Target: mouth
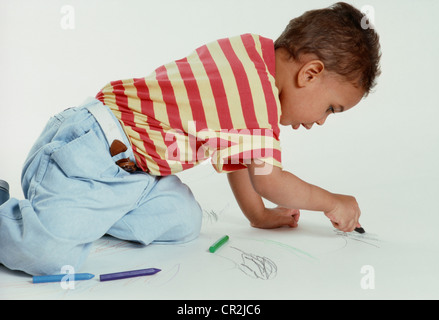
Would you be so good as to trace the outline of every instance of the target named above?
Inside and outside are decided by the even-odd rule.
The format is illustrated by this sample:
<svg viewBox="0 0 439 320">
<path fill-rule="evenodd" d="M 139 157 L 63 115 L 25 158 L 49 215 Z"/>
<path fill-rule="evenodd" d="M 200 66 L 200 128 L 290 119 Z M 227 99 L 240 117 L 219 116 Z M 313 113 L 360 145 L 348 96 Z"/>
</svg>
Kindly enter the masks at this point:
<svg viewBox="0 0 439 320">
<path fill-rule="evenodd" d="M 292 125 L 292 127 L 294 130 L 298 130 L 300 127 L 301 126 L 307 130 L 310 130 L 311 129 L 313 125 L 306 124 L 304 123 L 299 123 L 301 124 L 296 124 Z"/>
</svg>

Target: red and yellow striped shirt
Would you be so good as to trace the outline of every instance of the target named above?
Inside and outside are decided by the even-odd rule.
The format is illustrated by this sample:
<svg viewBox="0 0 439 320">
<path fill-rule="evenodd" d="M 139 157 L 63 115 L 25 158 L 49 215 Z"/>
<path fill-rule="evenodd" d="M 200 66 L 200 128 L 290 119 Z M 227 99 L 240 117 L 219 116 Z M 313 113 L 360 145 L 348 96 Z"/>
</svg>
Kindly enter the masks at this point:
<svg viewBox="0 0 439 320">
<path fill-rule="evenodd" d="M 141 169 L 154 175 L 169 175 L 190 168 L 203 161 L 210 158 L 215 169 L 219 172 L 228 172 L 244 168 L 250 159 L 259 159 L 272 165 L 281 167 L 281 152 L 279 138 L 279 119 L 281 111 L 278 91 L 275 85 L 275 59 L 273 41 L 257 35 L 245 34 L 240 36 L 222 39 L 200 47 L 184 58 L 159 67 L 150 75 L 144 78 L 136 78 L 109 82 L 95 97 L 108 106 L 120 121 L 132 145 L 137 163 Z"/>
</svg>

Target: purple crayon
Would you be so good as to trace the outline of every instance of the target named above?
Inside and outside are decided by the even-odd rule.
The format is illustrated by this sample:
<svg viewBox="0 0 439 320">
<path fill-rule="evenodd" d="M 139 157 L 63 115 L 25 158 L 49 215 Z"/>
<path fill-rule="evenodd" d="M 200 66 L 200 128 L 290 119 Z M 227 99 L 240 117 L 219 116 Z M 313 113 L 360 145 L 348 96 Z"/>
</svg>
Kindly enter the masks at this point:
<svg viewBox="0 0 439 320">
<path fill-rule="evenodd" d="M 146 276 L 153 275 L 161 271 L 161 269 L 153 268 L 148 268 L 150 269 L 145 269 L 129 271 L 115 273 L 100 275 L 100 281 L 107 281 L 123 279 L 142 276 Z"/>
</svg>

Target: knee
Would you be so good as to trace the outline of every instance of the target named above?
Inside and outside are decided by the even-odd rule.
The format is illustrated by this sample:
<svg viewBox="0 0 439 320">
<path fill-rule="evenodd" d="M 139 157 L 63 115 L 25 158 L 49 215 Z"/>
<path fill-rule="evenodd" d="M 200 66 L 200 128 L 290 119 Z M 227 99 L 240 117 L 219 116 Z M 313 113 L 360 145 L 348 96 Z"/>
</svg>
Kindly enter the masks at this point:
<svg viewBox="0 0 439 320">
<path fill-rule="evenodd" d="M 201 227 L 202 221 L 202 209 L 198 202 L 194 199 L 188 200 L 185 204 L 184 208 L 182 211 L 183 220 L 185 221 L 184 226 L 185 226 L 186 234 L 187 241 L 195 239 L 199 235 Z"/>
<path fill-rule="evenodd" d="M 168 193 L 168 195 L 163 206 L 172 213 L 170 216 L 174 222 L 168 226 L 171 228 L 166 232 L 166 236 L 171 238 L 173 242 L 186 242 L 194 239 L 199 236 L 202 222 L 202 209 L 188 186 L 184 184 L 176 177 L 172 175 L 173 185 L 172 192 Z"/>
<path fill-rule="evenodd" d="M 189 188 L 186 194 L 182 193 L 181 192 L 180 197 L 175 198 L 173 202 L 173 207 L 175 208 L 175 212 L 177 212 L 178 219 L 176 223 L 174 231 L 176 232 L 176 241 L 181 242 L 186 242 L 197 238 L 200 232 L 202 221 L 202 208 L 196 200 Z"/>
<path fill-rule="evenodd" d="M 169 201 L 176 210 L 181 211 L 181 214 L 188 218 L 188 221 L 192 219 L 201 221 L 202 213 L 202 209 L 192 192 L 190 188 L 185 184 L 181 182 L 177 176 L 167 176 L 167 185 L 163 185 L 164 187 L 169 188 L 166 201 Z"/>
<path fill-rule="evenodd" d="M 76 269 L 79 269 L 87 256 L 90 248 L 90 243 L 83 244 L 76 240 L 64 239 L 59 236 L 53 234 L 42 224 L 28 200 L 19 201 L 15 199 L 11 199 L 7 204 L 7 209 L 2 205 L 2 214 L 0 217 L 0 263 L 12 270 L 20 270 L 32 275 L 49 274 L 60 273 L 62 266 L 71 266 Z"/>
</svg>

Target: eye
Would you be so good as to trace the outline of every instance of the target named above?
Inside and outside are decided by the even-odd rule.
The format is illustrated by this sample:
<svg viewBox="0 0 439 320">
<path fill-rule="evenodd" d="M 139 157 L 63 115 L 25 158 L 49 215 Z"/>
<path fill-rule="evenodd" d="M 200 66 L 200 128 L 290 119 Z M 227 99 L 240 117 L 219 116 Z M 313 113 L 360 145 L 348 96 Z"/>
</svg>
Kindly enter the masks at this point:
<svg viewBox="0 0 439 320">
<path fill-rule="evenodd" d="M 332 105 L 330 106 L 329 107 L 327 111 L 328 112 L 335 113 L 334 107 Z"/>
</svg>

